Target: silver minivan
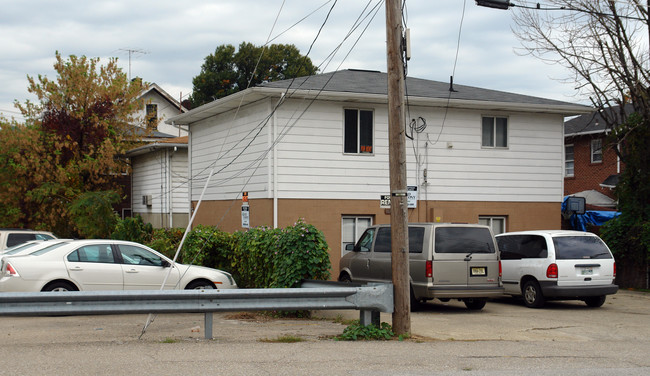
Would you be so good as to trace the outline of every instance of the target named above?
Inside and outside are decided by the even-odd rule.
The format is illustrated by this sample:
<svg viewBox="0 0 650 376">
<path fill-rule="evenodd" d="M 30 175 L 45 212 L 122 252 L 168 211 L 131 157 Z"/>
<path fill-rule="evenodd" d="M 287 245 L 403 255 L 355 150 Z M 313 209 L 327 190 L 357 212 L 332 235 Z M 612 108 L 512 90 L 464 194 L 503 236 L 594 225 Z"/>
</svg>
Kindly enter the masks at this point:
<svg viewBox="0 0 650 376">
<path fill-rule="evenodd" d="M 506 294 L 523 297 L 525 305 L 532 308 L 543 307 L 546 300 L 583 300 L 588 306 L 599 307 L 603 305 L 607 295 L 616 293 L 619 287 L 614 284 L 616 274 L 615 259 L 607 246 L 596 234 L 585 232 L 562 230 L 538 230 L 506 233 L 496 235 L 501 256 L 503 272 L 502 278 Z"/>
<path fill-rule="evenodd" d="M 412 223 L 408 225 L 410 270 L 411 304 L 414 309 L 419 303 L 437 298 L 442 301 L 453 299 L 462 300 L 469 309 L 481 309 L 485 306 L 487 298 L 501 296 L 503 292 L 500 277 L 500 264 L 495 240 L 490 228 L 486 226 L 471 224 L 428 223 Z M 354 245 L 350 244 L 346 249 L 350 252 L 341 258 L 338 280 L 344 282 L 392 282 L 391 253 L 391 225 L 376 225 L 368 228 Z"/>
</svg>

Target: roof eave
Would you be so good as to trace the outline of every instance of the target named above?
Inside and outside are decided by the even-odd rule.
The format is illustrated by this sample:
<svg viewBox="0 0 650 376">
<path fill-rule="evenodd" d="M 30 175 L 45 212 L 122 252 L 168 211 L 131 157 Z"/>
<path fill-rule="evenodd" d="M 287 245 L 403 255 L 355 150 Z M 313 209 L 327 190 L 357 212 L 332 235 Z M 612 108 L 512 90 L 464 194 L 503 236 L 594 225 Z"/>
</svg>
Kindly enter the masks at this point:
<svg viewBox="0 0 650 376">
<path fill-rule="evenodd" d="M 128 157 L 132 157 L 150 153 L 158 150 L 167 149 L 171 149 L 175 148 L 182 149 L 182 148 L 187 149 L 189 144 L 185 143 L 153 143 L 155 144 L 150 144 L 138 147 L 127 151 L 125 154 Z"/>
</svg>

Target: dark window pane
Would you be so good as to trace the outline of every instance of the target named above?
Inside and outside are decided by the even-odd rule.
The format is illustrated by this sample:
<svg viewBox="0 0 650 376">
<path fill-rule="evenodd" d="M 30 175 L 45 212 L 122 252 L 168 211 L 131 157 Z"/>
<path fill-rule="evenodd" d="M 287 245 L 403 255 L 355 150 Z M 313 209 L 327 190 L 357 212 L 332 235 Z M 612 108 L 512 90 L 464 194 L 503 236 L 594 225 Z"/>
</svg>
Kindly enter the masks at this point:
<svg viewBox="0 0 650 376">
<path fill-rule="evenodd" d="M 554 237 L 553 240 L 555 248 L 556 259 L 611 259 L 612 256 L 607 248 L 600 238 L 592 236 L 565 236 L 561 237 Z"/>
<path fill-rule="evenodd" d="M 383 227 L 378 230 L 377 235 L 377 239 L 376 239 L 374 251 L 377 252 L 391 252 L 391 231 L 390 227 Z"/>
<path fill-rule="evenodd" d="M 373 115 L 372 111 L 360 111 L 360 153 L 373 153 Z"/>
<path fill-rule="evenodd" d="M 494 133 L 493 129 L 494 125 L 494 118 L 490 117 L 483 117 L 482 122 L 482 146 L 487 146 L 489 147 L 494 146 Z"/>
<path fill-rule="evenodd" d="M 496 118 L 496 146 L 499 147 L 507 147 L 507 118 Z"/>
<path fill-rule="evenodd" d="M 345 122 L 344 127 L 344 153 L 358 153 L 358 148 L 357 150 L 358 142 L 358 111 L 356 110 L 346 109 L 344 118 Z"/>
<path fill-rule="evenodd" d="M 490 231 L 486 228 L 456 227 L 440 227 L 435 229 L 435 253 L 494 253 L 495 251 Z"/>
</svg>

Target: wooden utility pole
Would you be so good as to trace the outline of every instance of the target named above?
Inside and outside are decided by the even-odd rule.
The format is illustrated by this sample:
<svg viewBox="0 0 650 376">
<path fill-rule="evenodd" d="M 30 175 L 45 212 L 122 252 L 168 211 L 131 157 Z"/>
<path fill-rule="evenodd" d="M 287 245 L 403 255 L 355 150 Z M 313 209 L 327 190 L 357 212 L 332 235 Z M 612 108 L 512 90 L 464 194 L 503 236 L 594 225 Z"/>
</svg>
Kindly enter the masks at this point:
<svg viewBox="0 0 650 376">
<path fill-rule="evenodd" d="M 405 133 L 405 100 L 403 32 L 400 0 L 386 0 L 387 65 L 388 83 L 388 101 L 389 157 L 391 204 L 391 242 L 392 280 L 394 287 L 393 331 L 398 335 L 409 333 L 411 329 L 410 312 L 409 267 L 408 229 Z"/>
</svg>

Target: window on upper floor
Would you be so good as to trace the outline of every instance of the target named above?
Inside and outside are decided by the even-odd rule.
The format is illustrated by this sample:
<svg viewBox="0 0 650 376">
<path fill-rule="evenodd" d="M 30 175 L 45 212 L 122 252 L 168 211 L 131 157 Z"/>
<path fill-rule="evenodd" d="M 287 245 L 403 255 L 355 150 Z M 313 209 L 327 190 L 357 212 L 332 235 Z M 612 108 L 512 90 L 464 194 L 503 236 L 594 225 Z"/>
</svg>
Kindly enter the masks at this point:
<svg viewBox="0 0 650 376">
<path fill-rule="evenodd" d="M 603 161 L 602 144 L 602 139 L 593 139 L 595 140 L 591 140 L 591 163 L 600 163 Z"/>
<path fill-rule="evenodd" d="M 371 154 L 374 152 L 373 147 L 374 132 L 373 119 L 373 111 L 369 110 L 351 109 L 344 109 L 344 153 L 353 154 Z"/>
<path fill-rule="evenodd" d="M 574 175 L 574 146 L 572 145 L 565 145 L 565 176 L 568 177 L 573 177 Z"/>
<path fill-rule="evenodd" d="M 158 108 L 157 104 L 146 104 L 146 121 L 148 126 L 155 126 L 158 118 L 158 116 L 157 112 Z"/>
<path fill-rule="evenodd" d="M 504 117 L 482 116 L 482 147 L 497 148 L 506 148 L 508 145 L 507 141 L 508 137 L 508 118 Z"/>
</svg>

